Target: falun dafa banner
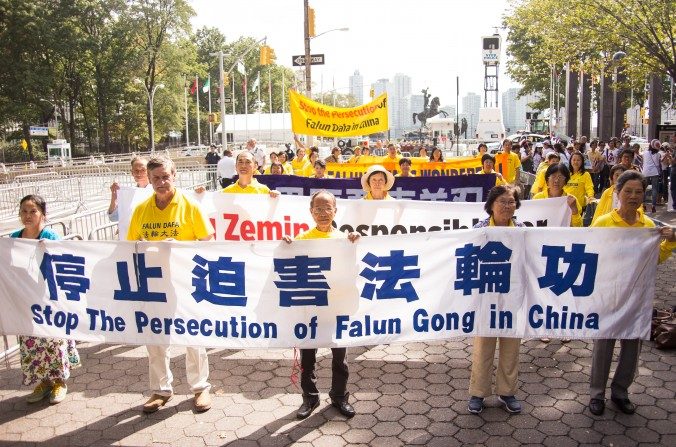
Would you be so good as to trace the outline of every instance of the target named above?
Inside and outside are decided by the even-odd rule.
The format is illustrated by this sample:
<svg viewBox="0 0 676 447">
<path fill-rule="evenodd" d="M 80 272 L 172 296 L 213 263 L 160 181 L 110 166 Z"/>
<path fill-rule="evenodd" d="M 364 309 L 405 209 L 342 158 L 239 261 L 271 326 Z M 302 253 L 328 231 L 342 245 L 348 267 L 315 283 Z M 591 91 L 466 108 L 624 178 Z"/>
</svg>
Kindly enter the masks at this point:
<svg viewBox="0 0 676 447">
<path fill-rule="evenodd" d="M 372 102 L 353 108 L 341 108 L 329 106 L 312 100 L 293 90 L 289 90 L 289 100 L 292 123 L 292 131 L 297 134 L 327 137 L 343 137 L 367 135 L 387 131 L 389 127 L 388 116 L 388 103 L 387 94 L 382 94 Z"/>
</svg>

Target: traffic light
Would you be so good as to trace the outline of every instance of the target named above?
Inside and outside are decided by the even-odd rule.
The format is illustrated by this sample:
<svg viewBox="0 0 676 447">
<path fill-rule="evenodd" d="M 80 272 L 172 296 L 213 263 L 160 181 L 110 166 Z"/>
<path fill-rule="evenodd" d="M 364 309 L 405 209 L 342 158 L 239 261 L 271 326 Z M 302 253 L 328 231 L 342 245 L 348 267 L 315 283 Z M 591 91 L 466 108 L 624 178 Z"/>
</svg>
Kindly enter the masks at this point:
<svg viewBox="0 0 676 447">
<path fill-rule="evenodd" d="M 316 33 L 315 32 L 315 12 L 313 8 L 308 8 L 308 36 L 311 37 L 315 37 Z"/>
<path fill-rule="evenodd" d="M 224 73 L 223 76 L 223 85 L 224 87 L 228 85 L 230 81 L 229 76 L 227 73 Z"/>
<path fill-rule="evenodd" d="M 260 65 L 269 65 L 273 63 L 276 57 L 272 48 L 266 45 L 262 45 L 260 49 Z"/>
<path fill-rule="evenodd" d="M 369 94 L 372 99 L 375 97 L 375 89 L 373 88 L 371 88 Z"/>
</svg>

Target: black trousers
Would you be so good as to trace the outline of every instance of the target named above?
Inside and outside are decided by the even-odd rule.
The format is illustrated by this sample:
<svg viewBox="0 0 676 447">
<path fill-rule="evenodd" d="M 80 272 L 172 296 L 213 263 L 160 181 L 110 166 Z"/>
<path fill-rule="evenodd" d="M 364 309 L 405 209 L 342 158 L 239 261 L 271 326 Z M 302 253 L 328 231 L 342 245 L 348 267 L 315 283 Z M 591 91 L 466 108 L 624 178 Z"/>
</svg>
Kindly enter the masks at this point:
<svg viewBox="0 0 676 447">
<path fill-rule="evenodd" d="M 332 400 L 342 401 L 347 395 L 346 389 L 349 375 L 346 352 L 347 348 L 331 348 L 332 354 L 332 383 L 329 395 Z M 317 379 L 315 372 L 317 349 L 300 349 L 301 377 L 301 388 L 304 395 L 313 396 L 318 396 L 319 392 L 316 385 Z"/>
</svg>

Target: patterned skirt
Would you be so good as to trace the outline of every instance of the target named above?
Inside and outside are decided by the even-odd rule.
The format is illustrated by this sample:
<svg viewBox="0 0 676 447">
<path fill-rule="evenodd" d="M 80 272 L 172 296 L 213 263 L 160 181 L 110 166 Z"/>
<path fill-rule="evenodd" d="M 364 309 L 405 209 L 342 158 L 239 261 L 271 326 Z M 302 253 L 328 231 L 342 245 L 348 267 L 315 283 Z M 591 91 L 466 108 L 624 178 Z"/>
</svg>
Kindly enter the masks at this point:
<svg viewBox="0 0 676 447">
<path fill-rule="evenodd" d="M 24 385 L 31 385 L 43 381 L 51 382 L 57 379 L 65 381 L 69 378 L 71 369 L 80 366 L 80 357 L 73 340 L 19 336 L 21 364 Z"/>
</svg>

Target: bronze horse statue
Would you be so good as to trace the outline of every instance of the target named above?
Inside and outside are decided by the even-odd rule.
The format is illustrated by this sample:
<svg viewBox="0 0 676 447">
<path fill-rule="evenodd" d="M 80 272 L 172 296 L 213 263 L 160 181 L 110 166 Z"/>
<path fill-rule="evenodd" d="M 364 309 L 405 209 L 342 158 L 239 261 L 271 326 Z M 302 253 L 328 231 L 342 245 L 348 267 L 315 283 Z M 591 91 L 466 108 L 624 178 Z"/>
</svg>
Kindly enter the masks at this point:
<svg viewBox="0 0 676 447">
<path fill-rule="evenodd" d="M 413 123 L 416 124 L 416 119 L 421 122 L 421 127 L 426 127 L 426 120 L 440 114 L 444 117 L 446 117 L 449 115 L 444 111 L 439 110 L 440 102 L 439 97 L 434 97 L 428 107 L 427 104 L 428 97 L 424 89 L 423 93 L 426 94 L 425 103 L 425 109 L 421 112 L 417 113 L 413 113 Z"/>
</svg>

